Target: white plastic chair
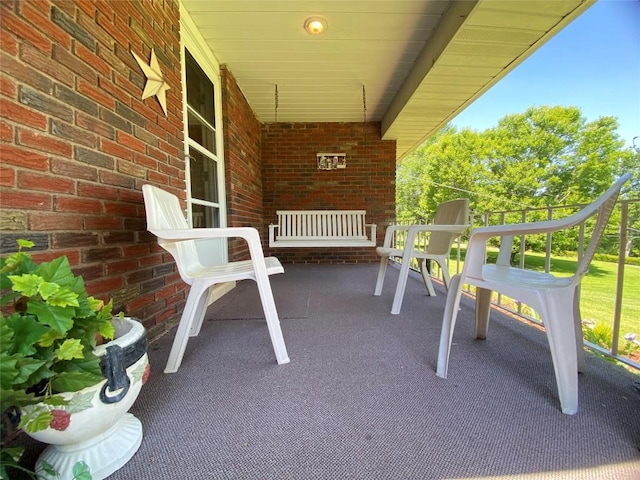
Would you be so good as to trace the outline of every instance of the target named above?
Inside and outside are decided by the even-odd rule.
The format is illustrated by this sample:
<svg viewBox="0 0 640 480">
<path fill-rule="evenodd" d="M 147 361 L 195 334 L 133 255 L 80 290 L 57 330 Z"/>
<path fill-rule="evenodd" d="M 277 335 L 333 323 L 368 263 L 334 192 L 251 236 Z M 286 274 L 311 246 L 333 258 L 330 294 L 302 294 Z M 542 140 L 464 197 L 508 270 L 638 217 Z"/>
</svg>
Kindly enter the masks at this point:
<svg viewBox="0 0 640 480">
<path fill-rule="evenodd" d="M 144 185 L 143 188 L 148 230 L 157 236 L 159 245 L 173 256 L 183 281 L 191 286 L 164 373 L 172 373 L 177 371 L 181 363 L 189 337 L 198 335 L 205 315 L 210 288 L 220 283 L 249 279 L 256 281 L 269 332 L 278 364 L 284 364 L 289 362 L 268 275 L 283 273 L 284 269 L 276 257 L 264 257 L 258 230 L 250 227 L 220 228 L 189 228 L 178 199 L 175 195 L 150 185 Z M 251 259 L 212 266 L 205 266 L 200 263 L 196 249 L 195 241 L 201 239 L 232 238 L 242 238 L 247 241 Z"/>
<path fill-rule="evenodd" d="M 386 271 L 390 257 L 396 257 L 402 259 L 396 291 L 394 297 L 391 313 L 396 315 L 400 312 L 412 258 L 417 259 L 424 283 L 430 296 L 436 296 L 428 266 L 428 261 L 436 261 L 442 270 L 445 287 L 449 286 L 450 278 L 448 266 L 450 251 L 454 241 L 469 227 L 469 199 L 457 199 L 438 204 L 432 224 L 426 225 L 390 225 L 385 232 L 384 246 L 376 248 L 376 253 L 381 257 L 379 270 L 374 295 L 381 295 Z M 392 246 L 396 232 L 402 230 L 407 231 L 404 249 L 397 249 Z M 421 250 L 415 247 L 415 239 L 419 232 L 429 232 L 428 244 Z"/>
<path fill-rule="evenodd" d="M 578 410 L 578 372 L 584 369 L 583 337 L 579 304 L 579 286 L 591 263 L 623 184 L 631 177 L 627 174 L 619 179 L 612 187 L 591 204 L 574 214 L 562 219 L 537 222 L 491 226 L 478 228 L 471 232 L 462 273 L 452 278 L 445 308 L 438 355 L 437 375 L 446 379 L 452 338 L 464 283 L 476 287 L 475 337 L 484 340 L 487 336 L 492 290 L 529 305 L 540 315 L 544 323 L 552 357 L 562 412 L 566 414 L 575 414 Z M 552 274 L 512 267 L 509 263 L 513 237 L 534 234 L 543 234 L 566 229 L 581 224 L 593 215 L 597 215 L 596 223 L 588 245 L 577 265 L 574 275 L 569 277 L 557 277 Z M 487 264 L 485 258 L 487 242 L 491 237 L 501 237 L 500 249 L 496 264 Z"/>
</svg>

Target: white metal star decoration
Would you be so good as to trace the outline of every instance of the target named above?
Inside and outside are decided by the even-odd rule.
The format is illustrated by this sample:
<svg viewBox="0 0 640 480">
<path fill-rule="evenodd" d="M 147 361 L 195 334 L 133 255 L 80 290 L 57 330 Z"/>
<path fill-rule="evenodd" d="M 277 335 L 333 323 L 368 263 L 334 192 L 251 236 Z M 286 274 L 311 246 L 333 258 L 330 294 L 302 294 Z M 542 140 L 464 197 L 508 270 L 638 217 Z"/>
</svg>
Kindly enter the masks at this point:
<svg viewBox="0 0 640 480">
<path fill-rule="evenodd" d="M 151 54 L 150 63 L 148 64 L 132 51 L 131 52 L 142 70 L 147 79 L 144 90 L 142 94 L 142 100 L 155 95 L 166 116 L 168 116 L 166 104 L 166 91 L 170 89 L 170 87 L 164 79 L 154 49 L 151 49 Z"/>
</svg>

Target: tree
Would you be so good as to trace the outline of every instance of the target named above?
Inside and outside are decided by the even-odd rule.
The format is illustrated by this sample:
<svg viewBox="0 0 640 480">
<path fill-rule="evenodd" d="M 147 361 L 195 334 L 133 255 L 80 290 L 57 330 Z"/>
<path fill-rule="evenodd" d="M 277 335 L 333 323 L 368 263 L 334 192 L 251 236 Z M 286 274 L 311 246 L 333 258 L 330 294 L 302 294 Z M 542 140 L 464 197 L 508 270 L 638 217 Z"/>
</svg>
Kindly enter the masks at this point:
<svg viewBox="0 0 640 480">
<path fill-rule="evenodd" d="M 397 204 L 399 220 L 426 220 L 440 202 L 459 197 L 470 198 L 471 209 L 476 212 L 522 209 L 567 204 L 587 204 L 606 190 L 618 176 L 627 171 L 635 172 L 631 188 L 632 195 L 638 197 L 640 177 L 640 165 L 638 153 L 630 149 L 624 149 L 624 143 L 617 134 L 618 123 L 615 117 L 601 117 L 588 123 L 578 107 L 543 106 L 528 108 L 524 113 L 508 115 L 499 121 L 497 126 L 481 132 L 447 126 L 400 163 L 397 172 Z M 576 244 L 569 234 L 564 241 L 553 241 L 560 249 Z M 640 221 L 640 206 L 633 211 L 635 225 Z"/>
</svg>

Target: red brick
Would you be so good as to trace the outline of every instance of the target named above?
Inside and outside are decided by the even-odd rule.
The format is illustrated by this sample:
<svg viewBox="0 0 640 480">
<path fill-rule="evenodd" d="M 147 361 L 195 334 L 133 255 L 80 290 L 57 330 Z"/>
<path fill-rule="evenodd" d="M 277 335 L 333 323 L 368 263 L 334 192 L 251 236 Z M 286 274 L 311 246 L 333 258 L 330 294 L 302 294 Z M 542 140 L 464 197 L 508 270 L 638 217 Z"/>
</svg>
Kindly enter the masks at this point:
<svg viewBox="0 0 640 480">
<path fill-rule="evenodd" d="M 36 231 L 56 231 L 62 228 L 66 231 L 79 231 L 83 229 L 82 217 L 78 215 L 53 215 L 50 213 L 41 213 L 35 212 L 29 214 L 29 229 Z"/>
<path fill-rule="evenodd" d="M 59 44 L 68 49 L 71 47 L 71 36 L 54 23 L 50 21 L 50 6 L 48 1 L 40 1 L 30 0 L 28 1 L 22 1 L 18 2 L 18 11 L 23 17 L 35 26 L 37 31 L 44 34 L 49 38 L 53 39 Z"/>
<path fill-rule="evenodd" d="M 134 154 L 134 164 L 144 167 L 148 170 L 158 170 L 158 162 L 154 159 L 147 156 L 138 154 Z"/>
<path fill-rule="evenodd" d="M 104 184 L 109 185 L 117 186 L 127 188 L 133 188 L 134 184 L 134 180 L 130 177 L 120 174 L 102 171 L 100 173 L 100 182 Z"/>
<path fill-rule="evenodd" d="M 98 198 L 104 200 L 118 200 L 118 190 L 115 188 L 93 183 L 78 182 L 77 191 L 79 197 Z"/>
<path fill-rule="evenodd" d="M 137 208 L 133 205 L 116 202 L 110 202 L 106 201 L 104 207 L 105 213 L 109 215 L 114 215 L 122 217 L 132 217 L 136 216 Z"/>
<path fill-rule="evenodd" d="M 104 278 L 90 281 L 85 283 L 89 295 L 96 296 L 105 295 L 109 297 L 116 291 L 123 287 L 123 282 L 121 277 L 112 277 L 108 278 Z"/>
<path fill-rule="evenodd" d="M 13 127 L 2 120 L 0 120 L 0 140 L 7 142 L 9 142 L 13 141 L 14 137 L 13 138 L 14 132 Z"/>
<path fill-rule="evenodd" d="M 112 96 L 106 94 L 100 89 L 99 89 L 82 79 L 78 80 L 78 86 L 77 91 L 90 98 L 94 100 L 99 104 L 111 110 L 115 109 L 115 102 Z"/>
<path fill-rule="evenodd" d="M 150 182 L 159 184 L 164 185 L 169 185 L 169 181 L 170 179 L 167 175 L 161 174 L 157 172 L 149 171 L 148 174 L 148 178 Z"/>
<path fill-rule="evenodd" d="M 102 213 L 102 206 L 100 200 L 93 199 L 70 197 L 56 197 L 55 204 L 55 211 L 58 212 L 92 213 L 97 215 Z"/>
<path fill-rule="evenodd" d="M 46 191 L 54 193 L 64 193 L 71 194 L 75 192 L 75 183 L 72 179 L 36 174 L 26 171 L 22 171 L 18 173 L 18 186 L 24 189 Z"/>
<path fill-rule="evenodd" d="M 133 311 L 144 308 L 147 305 L 154 302 L 154 296 L 151 292 L 150 294 L 142 295 L 131 301 L 127 303 L 126 307 L 128 311 Z"/>
<path fill-rule="evenodd" d="M 66 256 L 71 266 L 77 265 L 79 263 L 80 255 L 79 251 L 75 250 L 49 250 L 45 252 L 32 252 L 32 260 L 37 263 L 48 262 L 53 260 L 59 257 Z M 76 275 L 78 274 L 74 268 L 74 272 Z"/>
<path fill-rule="evenodd" d="M 118 161 L 118 165 L 117 168 L 119 172 L 133 177 L 137 177 L 142 179 L 146 179 L 147 175 L 147 169 L 134 163 L 126 161 Z"/>
<path fill-rule="evenodd" d="M 43 151 L 67 157 L 70 157 L 72 152 L 72 147 L 68 142 L 60 141 L 49 136 L 36 132 L 22 129 L 18 129 L 18 142 L 22 145 Z"/>
<path fill-rule="evenodd" d="M 99 27 L 95 21 L 97 14 L 95 10 L 95 6 L 90 1 L 77 3 L 80 9 L 85 4 L 92 4 L 83 12 L 79 12 L 77 18 L 77 23 L 95 38 L 103 47 L 113 49 L 114 43 L 113 39 L 100 27 Z M 91 13 L 89 13 L 89 9 L 92 9 Z"/>
<path fill-rule="evenodd" d="M 52 0 L 52 3 L 72 19 L 75 18 L 76 12 L 75 2 L 67 0 Z"/>
<path fill-rule="evenodd" d="M 148 244 L 137 244 L 135 245 L 126 246 L 122 247 L 123 257 L 141 257 L 150 254 L 150 249 Z"/>
<path fill-rule="evenodd" d="M 94 1 L 90 0 L 75 0 L 75 5 L 84 13 L 78 13 L 78 17 L 87 19 L 91 21 L 95 18 L 96 12 L 96 6 Z M 83 21 L 79 21 L 79 23 L 83 28 L 87 29 L 87 26 L 83 25 Z"/>
<path fill-rule="evenodd" d="M 132 158 L 133 153 L 127 148 L 123 146 L 118 143 L 114 142 L 104 139 L 102 139 L 100 143 L 100 151 L 106 154 L 111 155 L 128 160 Z"/>
<path fill-rule="evenodd" d="M 121 275 L 129 272 L 134 270 L 138 268 L 138 264 L 137 260 L 133 259 L 128 259 L 119 261 L 116 262 L 112 262 L 106 265 L 106 269 L 107 275 Z"/>
<path fill-rule="evenodd" d="M 7 167 L 0 165 L 0 185 L 7 187 L 12 187 L 16 185 L 16 174 L 15 169 Z"/>
<path fill-rule="evenodd" d="M 18 44 L 15 38 L 9 31 L 2 28 L 0 31 L 0 49 L 4 51 L 13 56 L 16 56 L 18 53 Z"/>
<path fill-rule="evenodd" d="M 47 117 L 44 115 L 34 110 L 22 106 L 4 98 L 0 98 L 0 110 L 4 119 L 44 131 L 47 125 Z"/>
<path fill-rule="evenodd" d="M 55 159 L 51 159 L 51 171 L 56 174 L 69 176 L 70 178 L 87 180 L 96 182 L 98 179 L 98 172 L 96 168 L 78 163 L 73 161 L 62 160 L 53 158 Z"/>
<path fill-rule="evenodd" d="M 32 26 L 15 16 L 14 12 L 9 12 L 5 10 L 2 15 L 2 29 L 6 29 L 10 31 L 20 38 L 21 38 L 37 47 L 40 50 L 44 52 L 51 52 L 51 43 L 45 36 L 40 33 L 39 29 L 34 29 Z"/>
<path fill-rule="evenodd" d="M 43 210 L 50 211 L 52 206 L 52 200 L 51 195 L 46 194 L 3 189 L 2 193 L 0 195 L 0 205 L 4 208 L 19 208 L 29 210 Z"/>
<path fill-rule="evenodd" d="M 115 139 L 115 129 L 106 123 L 101 121 L 94 117 L 92 117 L 81 112 L 77 112 L 76 117 L 76 124 L 77 126 L 89 131 L 94 134 L 110 139 Z"/>
<path fill-rule="evenodd" d="M 7 76 L 2 75 L 0 78 L 0 93 L 5 96 L 15 99 L 17 91 L 17 87 L 15 82 Z"/>
<path fill-rule="evenodd" d="M 123 132 L 119 131 L 117 134 L 117 140 L 120 144 L 128 147 L 140 153 L 146 153 L 146 144 L 132 136 Z"/>
<path fill-rule="evenodd" d="M 75 44 L 75 52 L 76 56 L 90 65 L 104 76 L 110 76 L 111 72 L 110 66 L 102 59 L 83 45 L 77 42 Z"/>
<path fill-rule="evenodd" d="M 129 41 L 124 31 L 117 28 L 113 25 L 112 19 L 107 17 L 103 12 L 102 6 L 97 16 L 97 21 L 98 25 L 104 29 L 118 44 L 125 46 L 129 46 Z M 116 4 L 119 2 L 115 2 Z"/>
<path fill-rule="evenodd" d="M 100 88 L 104 89 L 107 93 L 125 105 L 129 105 L 131 102 L 131 96 L 132 94 L 115 84 L 103 78 L 100 78 L 99 81 Z M 126 65 L 122 64 L 124 68 L 128 68 Z"/>
<path fill-rule="evenodd" d="M 91 231 L 96 230 L 122 230 L 122 219 L 119 217 L 107 217 L 102 215 L 100 216 L 88 216 L 84 217 L 84 228 Z"/>
<path fill-rule="evenodd" d="M 57 61 L 63 64 L 72 71 L 91 82 L 97 82 L 97 74 L 93 69 L 91 65 L 89 65 L 67 50 L 56 44 L 54 44 L 52 50 L 52 58 Z"/>
<path fill-rule="evenodd" d="M 23 148 L 5 144 L 0 144 L 0 164 L 8 164 L 33 170 L 46 171 L 49 169 L 49 164 L 48 157 L 38 153 L 27 150 Z"/>
<path fill-rule="evenodd" d="M 71 87 L 74 85 L 74 74 L 61 63 L 53 60 L 48 56 L 43 54 L 35 47 L 28 45 L 23 45 L 21 53 L 21 60 L 30 65 L 39 71 L 45 73 L 59 82 Z"/>
</svg>

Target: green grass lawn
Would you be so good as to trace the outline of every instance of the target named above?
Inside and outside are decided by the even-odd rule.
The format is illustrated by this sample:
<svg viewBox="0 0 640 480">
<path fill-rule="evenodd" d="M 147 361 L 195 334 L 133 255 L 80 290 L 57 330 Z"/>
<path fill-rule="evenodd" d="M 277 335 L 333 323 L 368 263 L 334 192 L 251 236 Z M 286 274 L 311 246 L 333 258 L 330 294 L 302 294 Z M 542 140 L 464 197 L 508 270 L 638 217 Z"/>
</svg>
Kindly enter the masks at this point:
<svg viewBox="0 0 640 480">
<path fill-rule="evenodd" d="M 617 270 L 617 264 L 594 260 L 591 264 L 589 272 L 582 281 L 581 296 L 581 310 L 583 320 L 589 320 L 609 328 L 613 325 L 616 292 Z M 640 266 L 625 265 L 621 317 L 621 323 L 619 343 L 621 348 L 625 342 L 624 335 L 630 333 L 635 333 L 640 340 Z M 576 258 L 553 256 L 551 260 L 551 273 L 558 275 L 570 275 L 574 273 L 576 268 Z M 544 254 L 527 252 L 525 258 L 525 268 L 544 271 Z M 456 269 L 455 258 L 455 251 L 452 251 L 451 271 L 453 275 Z M 489 258 L 497 256 L 497 252 L 489 252 Z M 461 254 L 464 259 L 465 248 L 463 248 Z"/>
</svg>

